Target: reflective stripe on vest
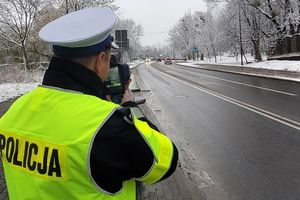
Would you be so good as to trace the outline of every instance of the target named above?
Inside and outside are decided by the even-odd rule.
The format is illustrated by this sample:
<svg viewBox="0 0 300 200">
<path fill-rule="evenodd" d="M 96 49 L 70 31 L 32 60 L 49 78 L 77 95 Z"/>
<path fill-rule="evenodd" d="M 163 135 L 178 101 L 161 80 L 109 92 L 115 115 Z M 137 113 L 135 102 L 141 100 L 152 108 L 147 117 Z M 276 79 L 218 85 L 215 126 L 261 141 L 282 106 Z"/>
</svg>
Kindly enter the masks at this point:
<svg viewBox="0 0 300 200">
<path fill-rule="evenodd" d="M 105 101 L 93 96 L 68 91 L 64 91 L 42 87 L 38 88 L 20 98 L 13 104 L 9 110 L 0 120 L 0 156 L 2 157 L 9 196 L 11 200 L 34 199 L 52 200 L 56 199 L 89 200 L 135 200 L 135 180 L 125 181 L 122 189 L 117 195 L 111 195 L 99 189 L 94 183 L 89 174 L 89 161 L 90 147 L 93 141 L 93 138 L 100 128 L 116 109 L 118 105 Z"/>
<path fill-rule="evenodd" d="M 173 145 L 169 138 L 153 129 L 149 127 L 147 123 L 140 120 L 135 116 L 133 116 L 134 123 L 136 127 L 153 152 L 155 158 L 152 167 L 147 174 L 137 180 L 150 184 L 152 184 L 160 180 L 166 173 L 169 169 L 172 161 L 173 155 Z"/>
</svg>

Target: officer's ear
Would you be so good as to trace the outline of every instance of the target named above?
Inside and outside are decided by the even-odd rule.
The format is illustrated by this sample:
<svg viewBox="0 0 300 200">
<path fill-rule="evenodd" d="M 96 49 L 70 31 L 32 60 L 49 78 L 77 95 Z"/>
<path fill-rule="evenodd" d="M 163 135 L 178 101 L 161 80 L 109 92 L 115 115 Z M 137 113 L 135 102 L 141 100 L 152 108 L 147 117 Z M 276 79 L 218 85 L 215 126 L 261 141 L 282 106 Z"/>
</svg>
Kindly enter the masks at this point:
<svg viewBox="0 0 300 200">
<path fill-rule="evenodd" d="M 110 61 L 110 52 L 108 51 L 104 51 L 106 52 L 100 52 L 97 56 L 97 66 L 100 66 L 100 64 L 104 64 L 107 65 Z"/>
<path fill-rule="evenodd" d="M 95 68 L 94 66 L 95 71 L 99 77 L 103 80 L 107 80 L 106 79 L 108 75 L 109 69 L 110 54 L 107 54 L 110 52 L 102 52 L 98 54 L 97 55 L 95 61 Z"/>
</svg>

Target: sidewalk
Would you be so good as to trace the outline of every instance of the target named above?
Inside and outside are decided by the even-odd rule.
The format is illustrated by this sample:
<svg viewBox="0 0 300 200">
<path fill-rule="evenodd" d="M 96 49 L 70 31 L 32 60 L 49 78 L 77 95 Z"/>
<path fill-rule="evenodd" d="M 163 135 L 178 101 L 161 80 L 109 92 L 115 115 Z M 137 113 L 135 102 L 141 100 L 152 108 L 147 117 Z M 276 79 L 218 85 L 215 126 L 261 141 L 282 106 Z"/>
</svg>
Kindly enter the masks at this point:
<svg viewBox="0 0 300 200">
<path fill-rule="evenodd" d="M 188 67 L 196 68 L 208 70 L 225 72 L 229 73 L 240 74 L 259 77 L 276 79 L 292 81 L 300 82 L 300 72 L 295 71 L 279 70 L 268 69 L 260 68 L 256 68 L 249 66 L 250 67 L 237 65 L 224 64 L 220 64 L 200 63 L 185 63 L 181 62 L 175 64 L 180 65 Z M 299 68 L 300 66 L 300 60 L 299 62 Z"/>
<path fill-rule="evenodd" d="M 8 200 L 8 196 L 6 186 L 5 180 L 3 172 L 3 168 L 1 160 L 0 161 L 0 200 Z M 14 101 L 8 101 L 0 103 L 0 117 L 2 116 L 13 102 Z"/>
</svg>

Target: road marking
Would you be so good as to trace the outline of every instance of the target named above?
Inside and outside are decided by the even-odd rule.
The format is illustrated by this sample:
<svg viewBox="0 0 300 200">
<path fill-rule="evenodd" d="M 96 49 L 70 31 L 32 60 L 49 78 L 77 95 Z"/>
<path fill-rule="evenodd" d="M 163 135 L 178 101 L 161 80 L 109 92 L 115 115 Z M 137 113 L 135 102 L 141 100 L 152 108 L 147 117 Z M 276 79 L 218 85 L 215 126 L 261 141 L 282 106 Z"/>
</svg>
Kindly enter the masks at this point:
<svg viewBox="0 0 300 200">
<path fill-rule="evenodd" d="M 219 86 L 226 87 L 233 89 L 238 90 L 238 88 L 231 86 L 218 83 L 214 82 L 206 82 L 200 81 L 202 82 L 197 82 L 199 83 L 207 85 L 215 85 Z M 178 74 L 183 75 L 175 71 L 166 71 L 167 73 L 172 74 Z"/>
<path fill-rule="evenodd" d="M 211 91 L 207 89 L 204 89 L 194 85 L 187 82 L 171 76 L 168 74 L 159 71 L 159 73 L 163 74 L 163 75 L 167 76 L 172 79 L 180 82 L 195 89 L 199 90 L 203 92 L 211 95 L 218 98 L 238 106 L 251 111 L 268 118 L 273 120 L 290 127 L 296 129 L 296 130 L 300 130 L 300 122 L 295 121 L 278 115 L 276 114 L 262 109 L 243 102 L 224 95 L 220 94 L 216 92 Z"/>
<path fill-rule="evenodd" d="M 227 82 L 229 82 L 237 84 L 246 86 L 260 89 L 269 91 L 273 92 L 287 95 L 292 96 L 297 96 L 297 94 L 290 93 L 282 91 L 272 89 L 263 87 L 261 87 L 249 84 L 233 81 L 221 78 L 213 77 L 215 76 L 205 75 L 193 72 L 184 71 L 184 72 L 193 74 L 197 75 L 211 78 L 224 81 Z"/>
</svg>

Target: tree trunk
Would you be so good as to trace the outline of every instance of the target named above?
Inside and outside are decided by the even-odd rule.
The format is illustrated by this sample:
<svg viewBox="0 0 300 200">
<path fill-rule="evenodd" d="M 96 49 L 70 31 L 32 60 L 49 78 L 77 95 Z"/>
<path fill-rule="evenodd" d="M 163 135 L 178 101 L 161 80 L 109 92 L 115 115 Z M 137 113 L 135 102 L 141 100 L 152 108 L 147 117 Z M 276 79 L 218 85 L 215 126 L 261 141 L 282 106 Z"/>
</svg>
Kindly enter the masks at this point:
<svg viewBox="0 0 300 200">
<path fill-rule="evenodd" d="M 234 48 L 235 51 L 234 52 L 236 59 L 237 63 L 238 62 L 238 58 L 239 54 L 237 49 L 235 45 Z"/>
<path fill-rule="evenodd" d="M 206 47 L 207 51 L 209 60 L 209 62 L 211 62 L 210 57 L 209 49 L 207 48 Z"/>
<path fill-rule="evenodd" d="M 21 43 L 21 50 L 23 58 L 23 61 L 25 69 L 26 70 L 30 69 L 29 68 L 28 58 L 27 55 L 25 43 L 23 40 Z"/>
<path fill-rule="evenodd" d="M 259 41 L 255 40 L 252 40 L 253 45 L 254 49 L 254 56 L 256 61 L 262 61 L 262 57 L 260 52 L 260 48 Z"/>
<path fill-rule="evenodd" d="M 211 35 L 210 36 L 210 42 L 213 50 L 215 61 L 216 64 L 217 62 L 217 57 L 215 47 L 214 47 Z"/>
</svg>

